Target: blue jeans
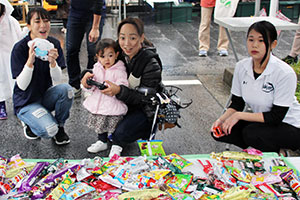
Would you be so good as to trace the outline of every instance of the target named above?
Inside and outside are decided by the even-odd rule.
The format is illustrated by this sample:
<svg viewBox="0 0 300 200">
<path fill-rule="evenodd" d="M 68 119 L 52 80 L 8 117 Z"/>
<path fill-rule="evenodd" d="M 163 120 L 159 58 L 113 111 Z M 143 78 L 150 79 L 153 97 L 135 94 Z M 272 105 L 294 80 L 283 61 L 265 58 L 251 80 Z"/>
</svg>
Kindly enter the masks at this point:
<svg viewBox="0 0 300 200">
<path fill-rule="evenodd" d="M 149 139 L 150 134 L 151 132 L 152 122 L 149 121 L 146 115 L 142 111 L 137 109 L 138 110 L 130 111 L 124 116 L 123 120 L 119 122 L 116 129 L 112 135 L 113 144 L 118 145 L 124 148 L 127 144 L 134 142 L 139 139 Z"/>
<path fill-rule="evenodd" d="M 51 87 L 47 90 L 42 98 L 38 101 L 25 106 L 17 113 L 17 117 L 22 121 L 29 126 L 33 133 L 40 137 L 49 138 L 55 136 L 58 131 L 58 126 L 63 126 L 66 120 L 69 116 L 69 112 L 73 102 L 73 96 L 74 96 L 72 87 L 68 84 L 60 84 L 55 86 Z M 55 117 L 50 113 L 55 110 Z"/>
<path fill-rule="evenodd" d="M 79 58 L 79 54 L 82 41 L 85 33 L 86 34 L 86 38 L 88 57 L 87 69 L 92 69 L 95 62 L 95 48 L 96 44 L 101 38 L 103 28 L 105 19 L 105 15 L 101 16 L 101 19 L 99 29 L 99 37 L 97 41 L 93 43 L 89 42 L 89 33 L 92 27 L 93 16 L 92 14 L 89 18 L 79 19 L 73 16 L 69 16 L 67 24 L 66 45 L 67 54 L 66 55 L 67 65 L 69 80 L 69 84 L 77 89 L 81 88 L 80 87 L 80 75 L 81 71 Z"/>
</svg>

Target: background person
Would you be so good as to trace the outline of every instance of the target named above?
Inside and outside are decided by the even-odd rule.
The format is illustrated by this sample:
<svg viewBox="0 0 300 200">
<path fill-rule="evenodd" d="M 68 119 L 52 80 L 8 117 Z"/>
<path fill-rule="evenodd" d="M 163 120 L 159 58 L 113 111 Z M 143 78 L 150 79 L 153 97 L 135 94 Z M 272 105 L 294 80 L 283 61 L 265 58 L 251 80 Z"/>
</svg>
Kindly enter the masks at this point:
<svg viewBox="0 0 300 200">
<path fill-rule="evenodd" d="M 14 84 L 12 77 L 10 64 L 10 56 L 14 43 L 21 39 L 21 31 L 20 26 L 17 20 L 10 15 L 13 11 L 13 7 L 11 5 L 8 0 L 0 0 L 0 45 L 1 43 L 0 50 L 0 72 L 1 70 L 0 77 L 0 120 L 7 119 L 7 115 L 5 101 L 11 98 Z"/>
<path fill-rule="evenodd" d="M 199 56 L 202 57 L 206 57 L 210 47 L 210 27 L 212 15 L 216 2 L 216 0 L 200 0 L 201 12 L 201 18 L 198 35 L 199 45 Z M 228 49 L 229 41 L 227 37 L 224 27 L 219 26 L 219 34 L 217 46 L 218 54 L 221 56 L 228 56 Z"/>
<path fill-rule="evenodd" d="M 260 21 L 250 26 L 247 35 L 247 46 L 250 57 L 242 60 L 237 63 L 234 74 L 231 91 L 232 95 L 232 102 L 227 111 L 213 123 L 211 131 L 216 127 L 219 126 L 225 134 L 225 136 L 218 138 L 213 137 L 215 140 L 232 144 L 244 149 L 250 146 L 265 152 L 280 152 L 280 149 L 288 149 L 297 150 L 300 146 L 299 142 L 300 140 L 300 106 L 295 96 L 295 93 L 297 81 L 296 74 L 290 66 L 278 58 L 272 55 L 272 49 L 276 48 L 277 40 L 277 33 L 275 27 L 270 23 L 266 21 Z M 244 112 L 242 111 L 246 102 L 254 113 Z"/>
<path fill-rule="evenodd" d="M 143 22 L 137 18 L 128 18 L 121 21 L 118 27 L 118 41 L 122 51 L 121 58 L 125 62 L 128 75 L 129 86 L 115 84 L 109 81 L 105 81 L 109 86 L 108 88 L 102 91 L 105 95 L 114 96 L 128 105 L 128 111 L 121 122 L 117 126 L 112 135 L 113 144 L 109 156 L 110 157 L 116 154 L 120 155 L 123 149 L 128 144 L 134 142 L 140 138 L 147 139 L 149 138 L 151 131 L 151 127 L 155 109 L 154 106 L 144 103 L 145 96 L 136 91 L 136 87 L 145 87 L 153 89 L 155 91 L 159 91 L 162 89 L 161 82 L 162 65 L 158 55 L 156 54 L 156 50 L 150 42 L 145 39 Z M 90 77 L 92 74 L 86 73 L 81 82 L 85 88 L 89 86 L 86 83 L 86 79 Z"/>
<path fill-rule="evenodd" d="M 125 103 L 119 100 L 114 96 L 110 96 L 103 94 L 99 88 L 92 86 L 90 90 L 92 90 L 91 95 L 87 97 L 85 101 L 84 100 L 83 105 L 89 112 L 87 126 L 91 129 L 98 133 L 98 140 L 93 144 L 86 150 L 91 153 L 95 153 L 106 150 L 108 147 L 107 143 L 108 137 L 108 133 L 113 133 L 116 127 L 120 120 L 122 120 L 128 109 Z M 106 80 L 108 80 L 114 84 L 128 86 L 127 76 L 126 69 L 124 64 L 122 60 L 117 60 L 119 54 L 119 50 L 118 45 L 114 40 L 106 38 L 101 40 L 97 43 L 96 48 L 98 62 L 94 65 L 93 72 L 93 80 L 102 83 Z"/>
<path fill-rule="evenodd" d="M 58 40 L 49 36 L 50 28 L 50 15 L 45 9 L 36 7 L 30 10 L 28 14 L 27 25 L 29 32 L 27 36 L 17 43 L 15 45 L 12 51 L 11 58 L 11 67 L 13 78 L 17 80 L 14 88 L 13 99 L 14 109 L 17 116 L 23 123 L 24 127 L 24 134 L 27 139 L 37 139 L 40 137 L 49 138 L 53 138 L 58 145 L 66 144 L 70 142 L 68 135 L 64 132 L 64 122 L 68 119 L 70 110 L 73 100 L 73 90 L 71 86 L 67 84 L 61 84 L 53 86 L 53 81 L 60 82 L 61 74 L 61 68 L 65 63 L 62 49 Z M 44 61 L 36 57 L 34 42 L 29 48 L 28 42 L 36 38 L 45 39 L 54 45 L 54 48 L 48 51 L 48 60 Z M 55 111 L 55 115 L 52 115 L 51 111 Z"/>
<path fill-rule="evenodd" d="M 71 3 L 69 13 L 67 26 L 66 43 L 66 47 L 67 53 L 66 57 L 69 80 L 69 84 L 75 89 L 75 97 L 81 97 L 80 78 L 81 70 L 80 65 L 79 54 L 82 42 L 84 35 L 86 36 L 87 50 L 88 54 L 88 58 L 87 69 L 92 69 L 95 62 L 95 46 L 98 40 L 100 40 L 104 24 L 105 16 L 106 16 L 105 1 L 103 0 L 72 0 Z"/>
</svg>

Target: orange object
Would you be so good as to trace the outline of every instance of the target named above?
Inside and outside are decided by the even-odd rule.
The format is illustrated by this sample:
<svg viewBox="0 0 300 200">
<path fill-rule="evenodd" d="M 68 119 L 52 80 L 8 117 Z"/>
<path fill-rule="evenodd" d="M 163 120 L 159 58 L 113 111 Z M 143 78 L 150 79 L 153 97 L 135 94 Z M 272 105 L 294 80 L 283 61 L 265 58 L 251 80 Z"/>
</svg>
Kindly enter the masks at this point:
<svg viewBox="0 0 300 200">
<path fill-rule="evenodd" d="M 56 5 L 52 5 L 48 4 L 45 0 L 43 0 L 43 8 L 47 10 L 48 11 L 56 11 L 58 6 Z"/>
<path fill-rule="evenodd" d="M 219 138 L 225 135 L 224 133 L 219 126 L 215 127 L 214 126 L 213 133 L 214 137 Z"/>
</svg>

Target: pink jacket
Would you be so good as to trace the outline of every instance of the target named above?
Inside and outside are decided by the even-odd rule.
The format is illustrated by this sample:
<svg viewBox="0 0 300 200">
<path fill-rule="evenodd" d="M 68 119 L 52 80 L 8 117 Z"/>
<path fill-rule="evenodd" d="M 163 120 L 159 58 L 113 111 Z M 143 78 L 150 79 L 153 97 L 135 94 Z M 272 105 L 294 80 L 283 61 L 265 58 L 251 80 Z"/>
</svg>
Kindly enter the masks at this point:
<svg viewBox="0 0 300 200">
<path fill-rule="evenodd" d="M 203 7 L 215 7 L 216 0 L 200 0 L 200 6 Z"/>
<path fill-rule="evenodd" d="M 92 94 L 86 98 L 87 99 L 83 102 L 83 106 L 89 111 L 94 114 L 109 115 L 125 115 L 128 109 L 125 103 L 119 100 L 114 96 L 112 97 L 104 94 L 97 88 L 94 86 L 89 90 L 92 90 Z M 123 85 L 128 86 L 127 75 L 125 66 L 122 61 L 119 61 L 114 65 L 107 70 L 106 71 L 99 61 L 94 65 L 93 72 L 94 76 L 94 80 L 101 83 L 106 80 L 108 80 L 118 85 Z"/>
</svg>

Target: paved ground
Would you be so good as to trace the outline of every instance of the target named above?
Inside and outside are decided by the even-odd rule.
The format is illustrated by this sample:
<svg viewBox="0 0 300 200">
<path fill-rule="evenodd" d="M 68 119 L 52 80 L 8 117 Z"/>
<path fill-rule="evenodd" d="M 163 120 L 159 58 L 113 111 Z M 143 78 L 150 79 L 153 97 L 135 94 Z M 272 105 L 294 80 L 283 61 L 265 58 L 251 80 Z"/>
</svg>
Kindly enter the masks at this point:
<svg viewBox="0 0 300 200">
<path fill-rule="evenodd" d="M 202 58 L 198 57 L 198 29 L 200 20 L 199 17 L 193 17 L 193 23 L 157 24 L 154 23 L 151 17 L 147 16 L 140 16 L 145 22 L 145 29 L 146 37 L 156 45 L 164 66 L 163 75 L 163 80 L 198 80 L 200 84 L 188 85 L 178 85 L 183 89 L 182 98 L 187 100 L 192 98 L 193 104 L 187 109 L 182 111 L 182 117 L 179 122 L 182 126 L 182 129 L 176 128 L 166 131 L 164 135 L 158 132 L 157 139 L 163 139 L 164 143 L 163 145 L 167 154 L 173 153 L 184 154 L 200 154 L 209 153 L 213 151 L 219 152 L 225 150 L 225 144 L 215 142 L 210 136 L 209 131 L 211 125 L 216 118 L 221 114 L 226 101 L 229 95 L 229 87 L 223 81 L 223 73 L 225 68 L 230 67 L 234 67 L 235 61 L 231 51 L 229 57 L 218 57 L 216 48 L 218 29 L 217 24 L 212 24 L 211 29 L 211 49 L 207 58 Z M 92 131 L 87 129 L 85 125 L 86 119 L 86 112 L 82 107 L 82 99 L 76 99 L 72 107 L 70 119 L 66 122 L 65 129 L 69 135 L 71 140 L 70 144 L 63 146 L 58 146 L 51 140 L 42 139 L 33 141 L 27 140 L 24 136 L 20 123 L 13 114 L 11 101 L 8 102 L 8 111 L 9 119 L 0 121 L 0 156 L 9 157 L 19 153 L 24 158 L 55 158 L 62 157 L 68 159 L 73 159 L 92 158 L 96 154 L 90 154 L 85 150 L 91 143 L 95 142 L 96 134 Z M 294 35 L 294 31 L 286 31 L 280 41 L 278 48 L 274 50 L 274 54 L 281 58 L 288 55 Z M 245 32 L 233 32 L 232 37 L 240 59 L 247 56 L 245 45 Z M 108 17 L 106 21 L 103 37 L 116 38 L 117 17 Z M 139 152 L 137 144 L 133 143 L 124 150 L 122 155 L 131 156 L 138 156 Z M 52 28 L 52 34 L 59 38 L 64 46 L 64 35 L 60 33 L 59 28 Z M 86 64 L 86 53 L 85 42 L 83 46 L 80 57 L 83 69 Z M 109 152 L 108 150 L 96 155 L 107 156 Z M 67 82 L 67 74 L 64 70 L 64 81 Z M 239 148 L 233 147 L 233 151 Z"/>
</svg>

